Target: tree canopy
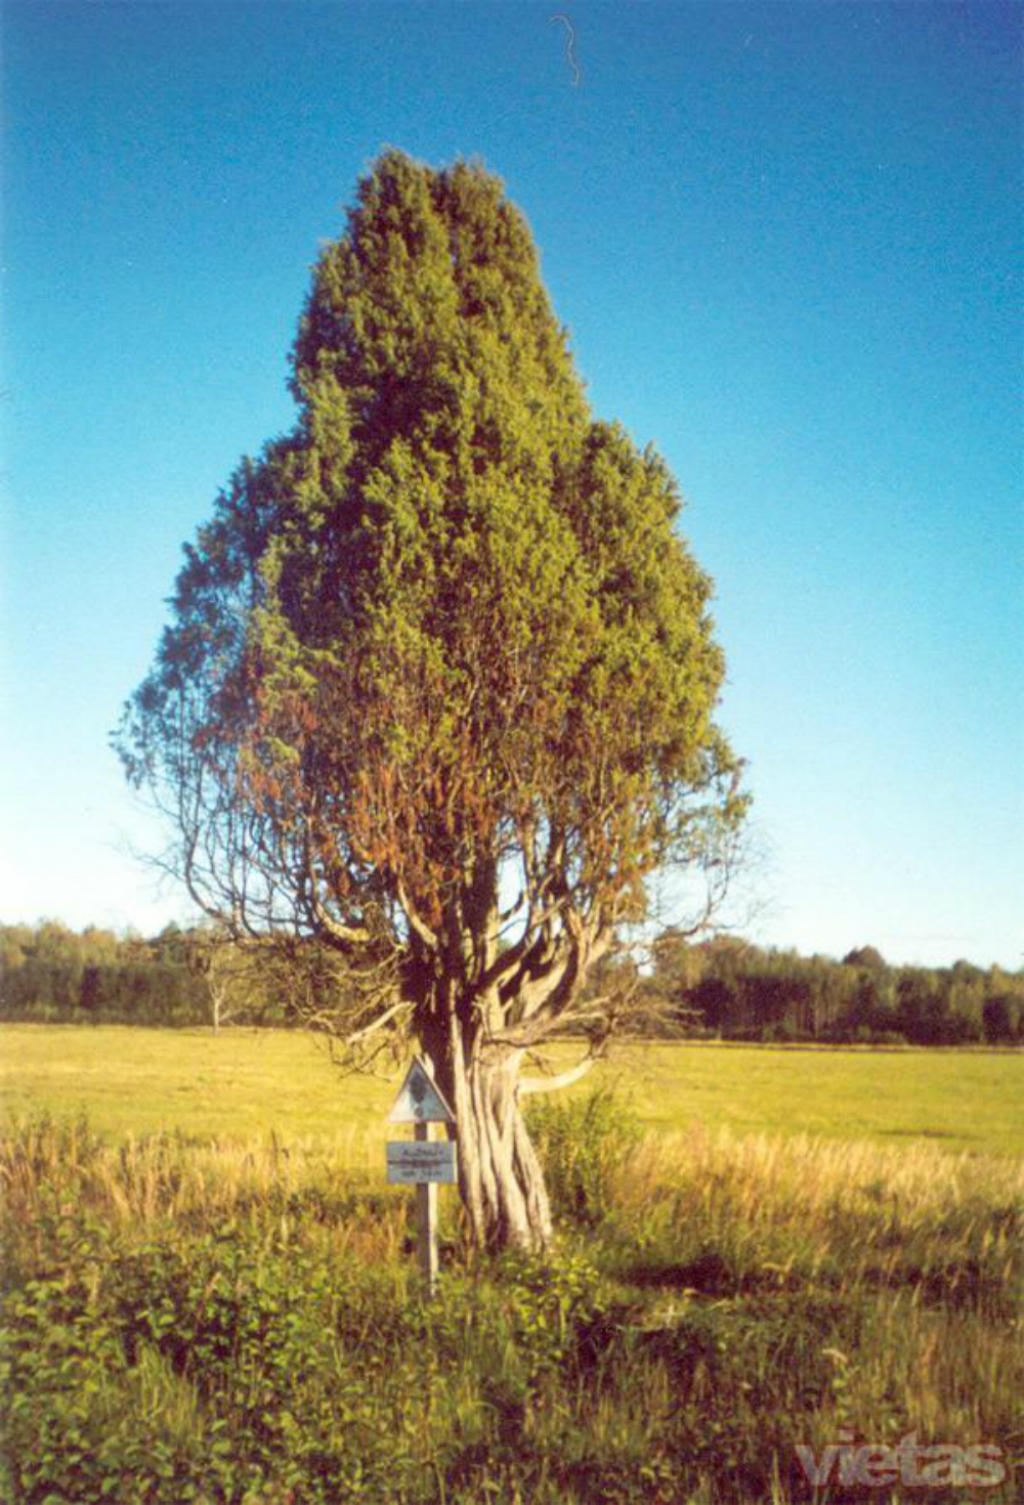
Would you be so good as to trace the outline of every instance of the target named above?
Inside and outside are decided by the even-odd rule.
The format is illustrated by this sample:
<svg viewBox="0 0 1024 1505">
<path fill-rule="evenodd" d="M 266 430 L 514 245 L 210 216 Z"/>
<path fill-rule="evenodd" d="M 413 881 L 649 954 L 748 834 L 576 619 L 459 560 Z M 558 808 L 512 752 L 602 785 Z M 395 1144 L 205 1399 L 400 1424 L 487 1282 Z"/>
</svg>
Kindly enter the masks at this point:
<svg viewBox="0 0 1024 1505">
<path fill-rule="evenodd" d="M 410 1028 L 426 1051 L 458 1117 L 463 1196 L 478 1236 L 529 1242 L 546 1236 L 546 1202 L 515 1100 L 521 1054 L 582 1011 L 602 1033 L 611 1005 L 582 991 L 588 967 L 610 947 L 618 926 L 643 915 L 645 880 L 669 862 L 701 868 L 715 891 L 744 811 L 737 761 L 713 720 L 724 667 L 709 616 L 710 583 L 674 527 L 681 503 L 675 481 L 654 450 L 639 451 L 620 426 L 594 419 L 542 283 L 530 231 L 495 177 L 472 163 L 437 171 L 388 151 L 361 184 L 344 235 L 321 254 L 291 357 L 297 424 L 238 469 L 186 557 L 154 668 L 127 706 L 118 741 L 130 777 L 153 788 L 174 822 L 173 864 L 202 908 L 238 933 L 294 943 L 308 935 L 336 951 L 366 984 L 340 1027 L 353 1046 L 372 1047 Z"/>
</svg>

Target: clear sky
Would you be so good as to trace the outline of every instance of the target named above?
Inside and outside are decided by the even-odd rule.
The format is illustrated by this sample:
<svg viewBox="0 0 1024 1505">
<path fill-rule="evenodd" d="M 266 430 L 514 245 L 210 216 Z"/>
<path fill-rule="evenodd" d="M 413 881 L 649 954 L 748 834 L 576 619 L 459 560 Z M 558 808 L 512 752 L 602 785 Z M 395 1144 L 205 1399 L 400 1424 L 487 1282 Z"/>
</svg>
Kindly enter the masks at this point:
<svg viewBox="0 0 1024 1505">
<path fill-rule="evenodd" d="M 871 942 L 893 961 L 1021 963 L 1024 956 L 1024 522 L 1021 504 L 1021 291 L 1013 254 L 1021 209 L 1021 7 L 1013 4 L 571 4 L 8 4 L 3 15 L 4 458 L 0 918 L 152 928 L 189 913 L 179 893 L 158 891 L 129 851 L 155 841 L 106 744 L 122 702 L 149 667 L 181 552 L 237 461 L 292 422 L 285 361 L 320 242 L 339 234 L 357 179 L 385 144 L 439 165 L 474 154 L 500 175 L 533 227 L 549 289 L 597 411 L 662 449 L 688 498 L 682 526 L 718 587 L 716 617 L 730 672 L 721 718 L 748 763 L 761 847 L 759 940 L 837 955 Z"/>
</svg>

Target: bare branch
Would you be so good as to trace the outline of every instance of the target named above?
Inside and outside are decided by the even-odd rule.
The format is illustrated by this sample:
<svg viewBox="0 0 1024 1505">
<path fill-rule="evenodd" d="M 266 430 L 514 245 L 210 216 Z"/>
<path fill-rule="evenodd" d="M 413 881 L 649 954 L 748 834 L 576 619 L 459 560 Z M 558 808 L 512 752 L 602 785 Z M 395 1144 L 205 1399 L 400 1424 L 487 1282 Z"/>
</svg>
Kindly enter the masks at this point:
<svg viewBox="0 0 1024 1505">
<path fill-rule="evenodd" d="M 400 1000 L 361 1029 L 346 1032 L 344 1039 L 346 1046 L 354 1046 L 367 1039 L 403 1015 L 407 1020 L 416 1006 L 408 1001 Z"/>
<path fill-rule="evenodd" d="M 435 932 L 422 920 L 407 894 L 401 880 L 396 880 L 396 894 L 399 905 L 412 930 L 420 940 L 428 949 L 436 951 L 439 947 L 439 941 Z"/>
<path fill-rule="evenodd" d="M 558 1091 L 582 1079 L 591 1070 L 599 1058 L 596 1054 L 588 1054 L 572 1068 L 555 1076 L 549 1077 L 524 1077 L 519 1080 L 519 1095 L 535 1095 Z"/>
</svg>

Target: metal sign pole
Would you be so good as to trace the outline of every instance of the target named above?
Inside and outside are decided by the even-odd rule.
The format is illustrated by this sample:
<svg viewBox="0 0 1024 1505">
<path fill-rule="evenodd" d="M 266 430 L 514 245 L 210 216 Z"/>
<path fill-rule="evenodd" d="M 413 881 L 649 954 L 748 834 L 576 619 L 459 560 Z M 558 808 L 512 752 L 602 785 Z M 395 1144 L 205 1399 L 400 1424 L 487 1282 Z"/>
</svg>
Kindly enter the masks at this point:
<svg viewBox="0 0 1024 1505">
<path fill-rule="evenodd" d="M 439 1265 L 437 1230 L 437 1182 L 419 1182 L 416 1187 L 417 1207 L 417 1239 L 419 1268 L 427 1287 L 428 1295 L 433 1296 L 436 1287 Z M 415 1140 L 426 1141 L 430 1139 L 430 1123 L 420 1122 L 415 1125 Z"/>
</svg>

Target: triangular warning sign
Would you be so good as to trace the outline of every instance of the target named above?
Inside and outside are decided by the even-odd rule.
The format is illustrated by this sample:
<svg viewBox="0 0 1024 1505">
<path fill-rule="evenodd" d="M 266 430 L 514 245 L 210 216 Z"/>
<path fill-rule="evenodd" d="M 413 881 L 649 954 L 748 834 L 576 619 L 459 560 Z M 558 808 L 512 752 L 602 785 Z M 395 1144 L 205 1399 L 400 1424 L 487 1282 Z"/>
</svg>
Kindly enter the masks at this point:
<svg viewBox="0 0 1024 1505">
<path fill-rule="evenodd" d="M 420 1058 L 414 1058 L 388 1116 L 388 1122 L 404 1123 L 435 1122 L 455 1124 L 455 1117 Z"/>
</svg>

